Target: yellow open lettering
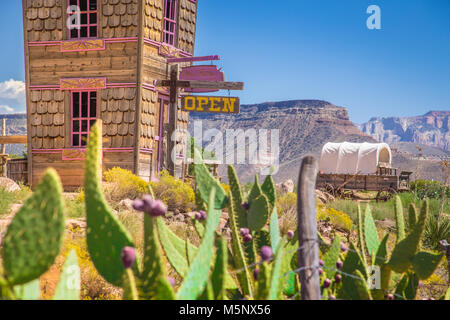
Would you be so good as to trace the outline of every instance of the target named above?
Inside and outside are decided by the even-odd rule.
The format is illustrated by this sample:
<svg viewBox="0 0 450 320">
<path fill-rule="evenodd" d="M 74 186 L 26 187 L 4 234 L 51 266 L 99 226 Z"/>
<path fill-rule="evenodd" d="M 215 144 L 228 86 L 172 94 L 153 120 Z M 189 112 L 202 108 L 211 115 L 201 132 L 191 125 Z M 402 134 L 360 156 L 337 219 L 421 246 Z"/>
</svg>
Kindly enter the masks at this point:
<svg viewBox="0 0 450 320">
<path fill-rule="evenodd" d="M 234 113 L 234 108 L 236 100 L 236 98 L 224 98 L 224 107 L 223 112 L 225 112 Z"/>
<path fill-rule="evenodd" d="M 203 106 L 204 106 L 208 105 L 208 98 L 206 97 L 200 97 L 196 98 L 198 99 L 198 104 L 199 102 L 197 109 L 199 111 L 204 111 Z"/>
<path fill-rule="evenodd" d="M 218 106 L 218 102 L 219 103 L 221 99 L 219 98 L 210 98 L 211 103 L 210 107 L 210 111 L 215 112 L 220 112 L 220 107 Z"/>
<path fill-rule="evenodd" d="M 194 111 L 196 106 L 196 101 L 195 97 L 190 96 L 186 96 L 184 102 L 185 102 L 184 107 L 185 110 L 190 111 Z"/>
</svg>

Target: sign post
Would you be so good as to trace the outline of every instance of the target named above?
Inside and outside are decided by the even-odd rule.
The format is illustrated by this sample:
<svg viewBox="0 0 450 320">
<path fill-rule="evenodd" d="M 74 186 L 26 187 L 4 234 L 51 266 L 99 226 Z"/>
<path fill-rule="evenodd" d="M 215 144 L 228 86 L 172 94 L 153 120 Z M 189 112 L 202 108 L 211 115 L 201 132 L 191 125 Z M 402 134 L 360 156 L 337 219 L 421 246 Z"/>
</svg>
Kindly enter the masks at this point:
<svg viewBox="0 0 450 320">
<path fill-rule="evenodd" d="M 207 92 L 203 90 L 209 90 L 213 91 L 220 90 L 244 90 L 244 82 L 205 81 L 191 80 L 179 80 L 179 65 L 175 64 L 170 67 L 170 80 L 158 80 L 154 83 L 156 87 L 169 87 L 170 91 L 170 106 L 168 147 L 169 149 L 168 170 L 171 175 L 176 177 L 176 159 L 177 155 L 176 148 L 177 143 L 175 135 L 177 130 L 178 110 L 178 92 L 180 88 L 187 89 L 196 89 L 200 92 Z M 234 114 L 239 113 L 240 109 L 240 100 L 236 97 L 217 97 L 195 96 L 183 96 L 181 110 L 191 112 L 227 113 Z M 178 62 L 177 60 L 172 62 Z"/>
</svg>

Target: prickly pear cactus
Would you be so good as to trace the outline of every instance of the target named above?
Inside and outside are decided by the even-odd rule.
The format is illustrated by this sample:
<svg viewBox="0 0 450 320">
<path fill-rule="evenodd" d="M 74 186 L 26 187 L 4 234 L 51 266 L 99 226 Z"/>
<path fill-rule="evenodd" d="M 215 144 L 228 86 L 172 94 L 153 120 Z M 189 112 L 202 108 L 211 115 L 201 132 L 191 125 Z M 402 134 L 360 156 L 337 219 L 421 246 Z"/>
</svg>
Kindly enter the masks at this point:
<svg viewBox="0 0 450 320">
<path fill-rule="evenodd" d="M 213 300 L 224 300 L 226 297 L 225 275 L 227 274 L 228 256 L 228 249 L 226 240 L 221 236 L 216 239 L 216 245 L 217 249 L 216 258 L 214 266 L 211 277 L 211 282 L 213 293 Z"/>
<path fill-rule="evenodd" d="M 194 166 L 195 178 L 198 188 L 200 194 L 203 201 L 207 203 L 208 207 L 212 205 L 216 209 L 222 209 L 226 206 L 228 199 L 227 199 L 225 190 L 223 189 L 218 180 L 213 177 L 203 162 L 199 163 L 195 163 Z M 194 148 L 194 159 L 197 161 L 202 161 L 202 156 L 200 152 L 197 148 Z M 213 199 L 213 203 L 208 203 L 210 194 L 213 187 L 215 190 L 215 198 Z"/>
<path fill-rule="evenodd" d="M 152 217 L 148 214 L 144 214 L 144 252 L 143 269 L 140 276 L 141 290 L 140 297 L 150 300 L 175 300 L 175 295 L 166 275 L 165 266 L 163 262 L 158 237 L 158 232 L 155 220 L 161 220 L 161 217 L 155 218 Z"/>
<path fill-rule="evenodd" d="M 396 244 L 392 253 L 389 263 L 390 268 L 394 271 L 400 273 L 406 272 L 411 265 L 413 258 L 417 252 L 419 248 L 420 240 L 423 234 L 426 220 L 428 215 L 428 202 L 426 201 L 423 205 L 421 209 L 420 215 L 417 222 L 406 237 L 402 240 Z"/>
<path fill-rule="evenodd" d="M 271 175 L 270 175 L 268 176 L 267 176 L 264 182 L 261 187 L 262 192 L 265 194 L 269 202 L 272 211 L 276 204 L 276 197 L 275 184 Z"/>
<path fill-rule="evenodd" d="M 364 220 L 365 241 L 368 251 L 369 255 L 372 256 L 377 250 L 380 244 L 380 243 L 376 227 L 374 221 L 372 217 L 370 206 L 367 206 L 366 208 Z"/>
<path fill-rule="evenodd" d="M 230 226 L 232 233 L 231 245 L 232 249 L 232 256 L 236 269 L 240 270 L 237 276 L 243 295 L 252 296 L 252 289 L 249 270 L 248 269 L 243 247 L 239 238 L 239 233 L 236 220 L 237 212 L 236 214 L 235 203 L 232 193 L 230 191 L 229 195 L 230 201 L 228 205 L 229 211 Z"/>
<path fill-rule="evenodd" d="M 4 273 L 8 281 L 11 285 L 16 285 L 25 284 L 33 280 L 38 278 L 49 269 L 54 262 L 60 251 L 64 235 L 65 226 L 65 222 L 61 183 L 58 175 L 54 169 L 48 169 L 41 180 L 39 185 L 32 196 L 26 200 L 23 206 L 15 216 L 9 226 L 3 241 L 2 253 Z"/>
<path fill-rule="evenodd" d="M 269 216 L 269 203 L 266 196 L 262 194 L 254 199 L 251 203 L 247 218 L 248 222 L 248 226 L 251 230 L 255 231 L 259 230 L 265 226 L 268 220 Z"/>
<path fill-rule="evenodd" d="M 397 243 L 405 238 L 405 227 L 404 223 L 403 206 L 400 198 L 397 194 L 397 196 L 395 196 L 395 208 L 396 228 L 396 232 L 397 236 L 396 243 Z"/>
<path fill-rule="evenodd" d="M 189 270 L 177 294 L 178 299 L 183 300 L 192 300 L 197 298 L 204 290 L 208 280 L 210 267 L 213 256 L 214 236 L 220 220 L 221 215 L 221 211 L 214 208 L 214 200 L 217 199 L 215 193 L 215 188 L 212 187 L 208 202 L 208 212 L 204 236 L 202 243 L 194 260 L 191 265 Z"/>
<path fill-rule="evenodd" d="M 102 151 L 102 132 L 101 121 L 92 126 L 87 149 L 85 171 L 85 198 L 87 222 L 87 245 L 90 256 L 98 272 L 109 282 L 115 285 L 120 286 L 124 277 L 125 271 L 121 261 L 121 253 L 123 248 L 127 246 L 134 247 L 131 236 L 125 228 L 118 220 L 112 212 L 105 199 L 101 189 L 100 162 Z"/>
<path fill-rule="evenodd" d="M 233 166 L 229 165 L 228 168 L 228 177 L 229 181 L 230 189 L 233 199 L 233 205 L 236 215 L 236 221 L 238 229 L 243 228 L 248 228 L 247 217 L 247 213 L 242 207 L 243 201 L 244 203 L 241 187 L 237 175 Z"/>
</svg>

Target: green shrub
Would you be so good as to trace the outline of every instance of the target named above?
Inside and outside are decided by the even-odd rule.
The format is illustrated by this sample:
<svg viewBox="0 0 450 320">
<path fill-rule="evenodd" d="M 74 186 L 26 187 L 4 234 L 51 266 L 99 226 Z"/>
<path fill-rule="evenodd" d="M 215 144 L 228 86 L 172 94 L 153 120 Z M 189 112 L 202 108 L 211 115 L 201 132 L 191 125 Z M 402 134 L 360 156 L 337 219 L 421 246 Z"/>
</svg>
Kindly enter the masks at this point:
<svg viewBox="0 0 450 320">
<path fill-rule="evenodd" d="M 114 201 L 119 201 L 127 198 L 131 199 L 135 199 L 141 195 L 145 194 L 147 190 L 148 183 L 142 179 L 135 175 L 131 171 L 116 167 L 110 170 L 109 170 L 104 173 L 104 180 L 109 183 L 111 183 L 111 186 L 108 186 L 113 190 L 107 190 L 108 196 Z"/>
<path fill-rule="evenodd" d="M 412 191 L 416 190 L 417 197 L 422 200 L 427 198 L 432 199 L 441 199 L 442 195 L 443 183 L 436 181 L 419 179 L 419 180 L 411 182 L 411 189 Z M 446 197 L 449 198 L 450 196 L 450 188 L 446 186 Z"/>
<path fill-rule="evenodd" d="M 195 207 L 195 194 L 193 189 L 190 184 L 176 179 L 170 175 L 167 171 L 162 171 L 159 177 L 159 181 L 152 181 L 150 184 L 157 199 L 161 199 L 167 205 L 169 210 L 173 211 L 178 210 L 181 212 L 187 212 L 192 211 Z"/>
</svg>

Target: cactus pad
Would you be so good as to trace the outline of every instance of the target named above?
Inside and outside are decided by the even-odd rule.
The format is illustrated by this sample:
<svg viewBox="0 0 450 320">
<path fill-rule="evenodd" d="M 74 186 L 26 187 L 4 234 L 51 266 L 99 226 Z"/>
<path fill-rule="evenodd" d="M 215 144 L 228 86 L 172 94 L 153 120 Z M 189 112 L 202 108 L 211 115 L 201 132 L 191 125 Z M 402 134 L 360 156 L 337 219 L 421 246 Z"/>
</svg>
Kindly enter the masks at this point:
<svg viewBox="0 0 450 320">
<path fill-rule="evenodd" d="M 253 200 L 250 207 L 248 214 L 248 226 L 251 230 L 255 231 L 259 230 L 265 226 L 269 217 L 269 203 L 265 195 L 260 195 Z"/>
<path fill-rule="evenodd" d="M 112 284 L 120 286 L 125 273 L 121 258 L 122 249 L 127 246 L 134 247 L 131 236 L 113 213 L 107 203 L 101 190 L 100 163 L 102 148 L 102 133 L 101 122 L 96 122 L 91 131 L 87 149 L 85 171 L 85 194 L 87 229 L 87 245 L 90 256 L 99 274 Z"/>
<path fill-rule="evenodd" d="M 4 271 L 7 279 L 10 284 L 15 285 L 24 284 L 38 278 L 49 269 L 54 262 L 60 251 L 64 235 L 65 223 L 62 194 L 62 186 L 58 175 L 54 169 L 48 169 L 41 180 L 39 185 L 32 196 L 26 200 L 23 206 L 15 216 L 9 226 L 3 242 L 2 254 Z"/>
<path fill-rule="evenodd" d="M 396 228 L 396 232 L 397 236 L 396 243 L 404 239 L 405 235 L 404 217 L 403 212 L 403 208 L 402 203 L 400 198 L 397 194 L 395 197 L 395 208 Z"/>
<path fill-rule="evenodd" d="M 213 251 L 215 230 L 217 229 L 222 212 L 214 208 L 214 199 L 217 199 L 215 193 L 215 188 L 213 187 L 210 194 L 208 203 L 209 203 L 204 237 L 197 254 L 178 292 L 178 298 L 182 300 L 192 300 L 197 298 L 204 290 L 209 277 L 209 272 L 211 263 L 213 256 Z"/>
<path fill-rule="evenodd" d="M 203 162 L 202 163 L 194 164 L 195 179 L 202 200 L 208 204 L 208 207 L 212 206 L 216 209 L 222 209 L 226 206 L 227 202 L 226 192 L 225 191 L 220 184 L 218 180 L 213 177 Z M 200 151 L 196 148 L 194 148 L 194 159 L 202 159 Z M 213 187 L 215 190 L 215 197 L 212 203 L 208 203 L 210 194 Z"/>
<path fill-rule="evenodd" d="M 442 252 L 438 254 L 426 252 L 419 252 L 413 257 L 412 262 L 413 268 L 419 279 L 424 280 L 428 279 L 433 273 L 438 266 L 444 255 Z"/>
<path fill-rule="evenodd" d="M 369 255 L 372 256 L 377 250 L 380 244 L 380 243 L 376 227 L 374 221 L 372 217 L 370 206 L 368 205 L 365 212 L 364 222 L 365 240 Z"/>
</svg>

